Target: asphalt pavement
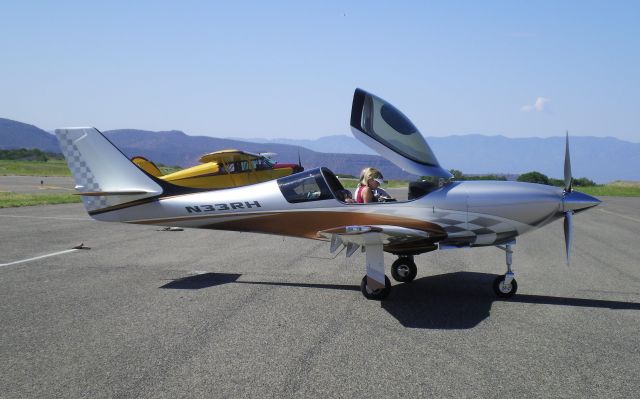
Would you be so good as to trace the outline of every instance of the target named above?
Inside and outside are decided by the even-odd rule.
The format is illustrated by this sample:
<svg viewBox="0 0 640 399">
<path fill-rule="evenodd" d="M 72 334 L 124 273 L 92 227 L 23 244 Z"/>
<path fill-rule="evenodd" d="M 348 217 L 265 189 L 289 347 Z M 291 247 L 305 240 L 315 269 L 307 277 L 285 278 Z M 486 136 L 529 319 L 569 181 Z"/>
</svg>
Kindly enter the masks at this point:
<svg viewBox="0 0 640 399">
<path fill-rule="evenodd" d="M 511 300 L 498 300 L 490 289 L 494 276 L 505 272 L 504 252 L 494 247 L 434 252 L 416 257 L 418 276 L 414 283 L 395 283 L 387 301 L 367 301 L 357 287 L 364 273 L 364 253 L 346 259 L 343 253 L 333 259 L 325 242 L 253 234 L 197 230 L 165 231 L 158 227 L 93 222 L 79 204 L 0 209 L 0 398 L 60 398 L 301 397 L 478 397 L 631 398 L 640 393 L 640 198 L 605 198 L 603 205 L 575 216 L 572 265 L 566 267 L 562 222 L 557 222 L 517 239 L 513 263 L 520 289 Z M 387 268 L 395 257 L 385 254 Z M 70 250 L 84 243 L 84 249 Z"/>
<path fill-rule="evenodd" d="M 72 177 L 41 176 L 0 176 L 0 192 L 29 193 L 76 193 Z"/>
</svg>

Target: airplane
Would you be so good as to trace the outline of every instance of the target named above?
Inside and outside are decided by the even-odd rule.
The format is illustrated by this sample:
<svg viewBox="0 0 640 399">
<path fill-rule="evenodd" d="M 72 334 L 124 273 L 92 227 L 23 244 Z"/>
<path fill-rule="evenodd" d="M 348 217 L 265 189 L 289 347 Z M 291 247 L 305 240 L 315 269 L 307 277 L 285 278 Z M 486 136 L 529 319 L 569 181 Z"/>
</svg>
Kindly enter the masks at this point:
<svg viewBox="0 0 640 399">
<path fill-rule="evenodd" d="M 132 157 L 131 161 L 146 172 L 158 178 L 179 186 L 214 189 L 227 188 L 251 184 L 274 179 L 305 170 L 300 164 L 281 164 L 274 161 L 269 157 L 277 154 L 271 153 L 258 154 L 234 149 L 213 152 L 202 155 L 199 160 L 201 164 L 164 175 L 153 162 L 141 156 Z"/>
<path fill-rule="evenodd" d="M 329 241 L 331 253 L 342 247 L 350 258 L 359 248 L 365 253 L 366 273 L 360 283 L 361 292 L 367 299 L 380 300 L 387 298 L 391 290 L 391 283 L 385 272 L 384 251 L 398 256 L 389 269 L 395 281 L 408 283 L 415 279 L 417 272 L 414 256 L 436 250 L 493 246 L 505 251 L 507 271 L 493 281 L 493 290 L 498 297 L 509 298 L 516 293 L 518 286 L 512 266 L 513 246 L 517 237 L 564 217 L 566 257 L 569 264 L 573 231 L 573 215 L 600 204 L 598 199 L 572 189 L 572 177 L 567 132 L 564 168 L 564 188 L 512 181 L 454 181 L 447 170 L 442 168 L 422 135 L 409 119 L 390 103 L 361 89 L 356 89 L 353 97 L 350 124 L 354 136 L 403 169 L 418 176 L 433 176 L 431 180 L 410 182 L 407 201 L 354 204 L 338 200 L 343 185 L 327 167 L 320 167 L 261 183 L 217 190 L 178 186 L 146 172 L 134 164 L 94 127 L 56 129 L 56 134 L 86 209 L 91 217 L 100 221 L 273 234 Z"/>
</svg>

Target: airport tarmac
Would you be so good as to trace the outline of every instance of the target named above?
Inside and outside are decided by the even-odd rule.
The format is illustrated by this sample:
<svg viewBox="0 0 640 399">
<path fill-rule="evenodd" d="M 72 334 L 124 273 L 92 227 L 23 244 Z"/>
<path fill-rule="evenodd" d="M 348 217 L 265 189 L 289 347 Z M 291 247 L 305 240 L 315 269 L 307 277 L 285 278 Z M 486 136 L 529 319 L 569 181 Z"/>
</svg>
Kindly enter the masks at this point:
<svg viewBox="0 0 640 399">
<path fill-rule="evenodd" d="M 71 192 L 75 193 L 73 179 L 70 177 L 48 176 L 0 176 L 0 192 L 29 193 L 47 194 L 54 193 L 67 193 Z"/>
<path fill-rule="evenodd" d="M 328 243 L 245 233 L 194 230 L 164 231 L 158 227 L 93 222 L 79 204 L 0 209 L 0 398 L 48 397 L 139 398 L 215 397 L 460 397 L 637 398 L 640 387 L 640 198 L 606 198 L 601 206 L 575 216 L 572 265 L 565 264 L 563 228 L 559 221 L 517 239 L 513 263 L 520 289 L 511 300 L 498 300 L 490 289 L 494 276 L 505 272 L 504 252 L 494 247 L 434 252 L 416 257 L 418 276 L 414 283 L 395 283 L 387 301 L 367 301 L 357 287 L 364 273 L 364 254 L 331 259 Z M 387 270 L 394 257 L 385 254 Z M 83 242 L 87 249 L 69 250 Z"/>
</svg>

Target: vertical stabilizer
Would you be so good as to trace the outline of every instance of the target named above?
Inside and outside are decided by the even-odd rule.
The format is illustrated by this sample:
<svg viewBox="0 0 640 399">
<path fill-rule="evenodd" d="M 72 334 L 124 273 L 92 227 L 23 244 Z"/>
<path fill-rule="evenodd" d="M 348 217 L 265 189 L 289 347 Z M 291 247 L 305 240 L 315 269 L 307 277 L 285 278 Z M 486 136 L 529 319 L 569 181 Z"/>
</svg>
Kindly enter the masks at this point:
<svg viewBox="0 0 640 399">
<path fill-rule="evenodd" d="M 62 151 L 74 178 L 76 190 L 81 193 L 85 207 L 89 213 L 100 210 L 108 210 L 108 208 L 162 194 L 162 187 L 135 165 L 95 128 L 88 127 L 70 128 L 56 129 L 56 134 Z"/>
</svg>

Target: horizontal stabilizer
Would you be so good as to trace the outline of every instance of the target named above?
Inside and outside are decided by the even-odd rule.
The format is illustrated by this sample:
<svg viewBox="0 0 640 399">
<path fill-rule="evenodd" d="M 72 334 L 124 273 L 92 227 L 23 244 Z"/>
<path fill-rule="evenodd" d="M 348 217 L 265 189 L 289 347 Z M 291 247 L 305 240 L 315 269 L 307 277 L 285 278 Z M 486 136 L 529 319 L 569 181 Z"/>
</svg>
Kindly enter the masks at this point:
<svg viewBox="0 0 640 399">
<path fill-rule="evenodd" d="M 72 195 L 91 196 L 100 196 L 133 195 L 143 195 L 150 194 L 154 195 L 157 193 L 150 191 L 131 190 L 129 191 L 105 191 L 85 192 L 75 193 Z"/>
</svg>

